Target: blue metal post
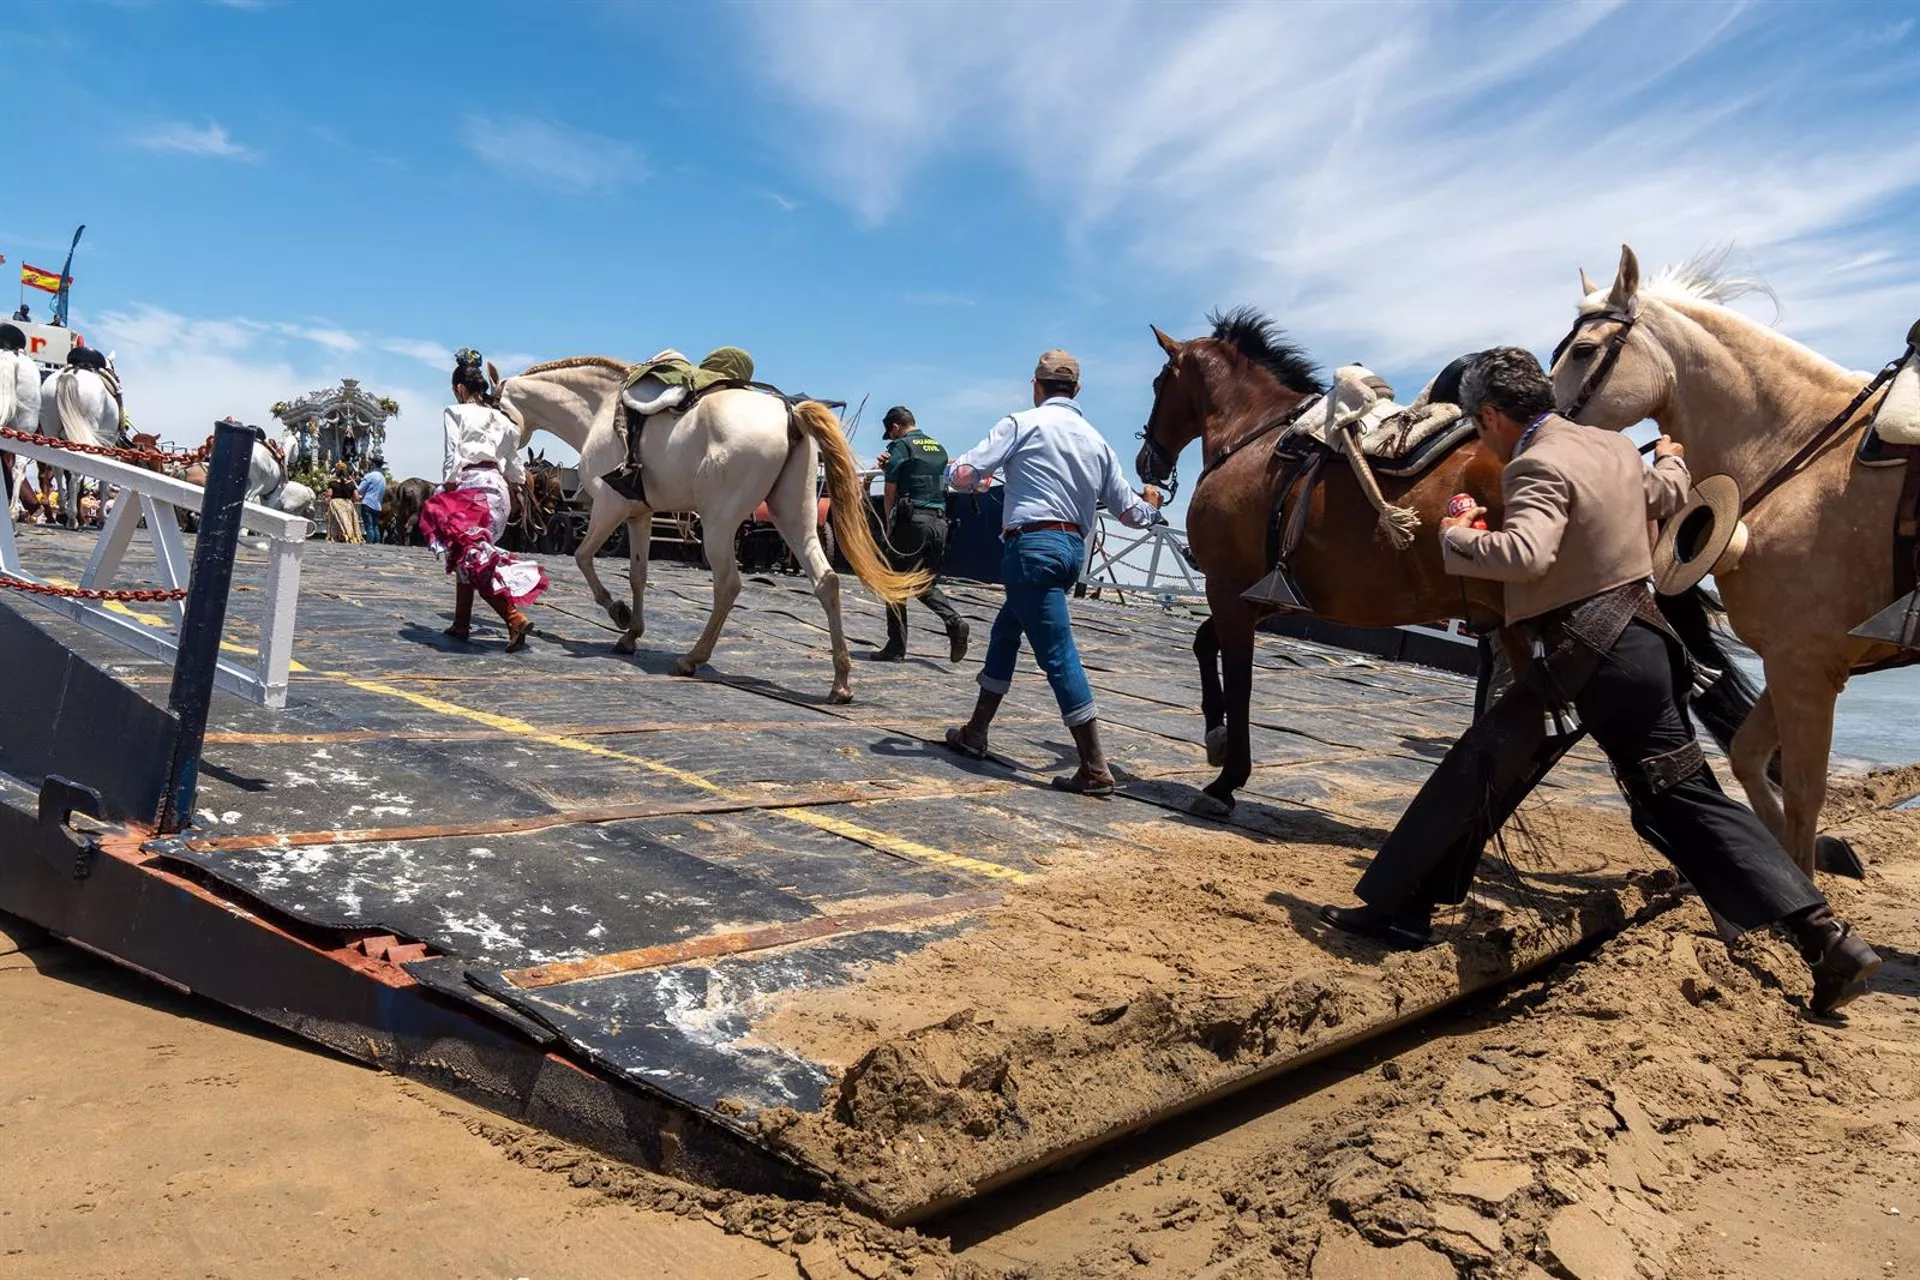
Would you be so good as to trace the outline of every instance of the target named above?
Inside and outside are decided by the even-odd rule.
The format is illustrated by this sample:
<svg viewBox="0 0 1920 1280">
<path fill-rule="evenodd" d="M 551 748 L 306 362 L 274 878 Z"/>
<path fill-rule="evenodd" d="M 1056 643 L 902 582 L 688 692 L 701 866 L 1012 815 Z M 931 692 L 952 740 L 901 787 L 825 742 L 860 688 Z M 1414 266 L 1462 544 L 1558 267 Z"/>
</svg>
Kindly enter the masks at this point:
<svg viewBox="0 0 1920 1280">
<path fill-rule="evenodd" d="M 179 727 L 158 823 L 161 833 L 176 833 L 191 819 L 239 533 L 254 439 L 253 429 L 229 420 L 215 424 L 214 438 L 168 706 L 178 719 Z"/>
</svg>

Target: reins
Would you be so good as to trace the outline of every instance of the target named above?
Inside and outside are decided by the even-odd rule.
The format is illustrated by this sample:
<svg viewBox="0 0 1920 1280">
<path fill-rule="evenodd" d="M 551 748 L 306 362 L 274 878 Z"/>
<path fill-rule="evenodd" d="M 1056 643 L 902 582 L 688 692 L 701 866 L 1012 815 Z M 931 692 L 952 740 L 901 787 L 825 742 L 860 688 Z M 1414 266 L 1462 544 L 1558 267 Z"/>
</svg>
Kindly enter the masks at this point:
<svg viewBox="0 0 1920 1280">
<path fill-rule="evenodd" d="M 1848 423 L 1856 412 L 1883 386 L 1892 379 L 1915 350 L 1916 343 L 1910 339 L 1907 349 L 1884 366 L 1852 399 L 1835 417 L 1830 420 L 1751 494 L 1743 498 L 1740 514 L 1744 516 L 1798 472 L 1801 467 Z"/>
</svg>

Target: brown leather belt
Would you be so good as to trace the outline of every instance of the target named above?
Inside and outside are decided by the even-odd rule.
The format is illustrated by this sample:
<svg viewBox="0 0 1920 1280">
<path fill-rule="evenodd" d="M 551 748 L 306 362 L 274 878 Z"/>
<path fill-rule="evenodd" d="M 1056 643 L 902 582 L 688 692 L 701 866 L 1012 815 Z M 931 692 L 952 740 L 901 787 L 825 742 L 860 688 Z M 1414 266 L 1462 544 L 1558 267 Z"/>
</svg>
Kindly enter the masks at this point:
<svg viewBox="0 0 1920 1280">
<path fill-rule="evenodd" d="M 1024 534 L 1048 531 L 1062 531 L 1078 534 L 1083 531 L 1077 523 L 1060 521 L 1041 521 L 1028 523 L 1020 526 L 1003 530 L 1003 540 L 1010 541 Z"/>
</svg>

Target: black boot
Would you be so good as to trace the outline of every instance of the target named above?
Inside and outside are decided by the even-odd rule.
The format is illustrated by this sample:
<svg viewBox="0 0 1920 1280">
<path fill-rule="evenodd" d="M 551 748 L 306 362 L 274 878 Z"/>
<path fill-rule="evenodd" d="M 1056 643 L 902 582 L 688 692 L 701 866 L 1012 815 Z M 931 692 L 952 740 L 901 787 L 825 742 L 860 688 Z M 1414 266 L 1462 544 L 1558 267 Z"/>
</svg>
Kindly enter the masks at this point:
<svg viewBox="0 0 1920 1280">
<path fill-rule="evenodd" d="M 971 759 L 985 759 L 989 749 L 989 726 L 1005 695 L 981 689 L 971 718 L 965 725 L 948 729 L 944 739 L 950 748 Z"/>
<path fill-rule="evenodd" d="M 969 648 L 970 630 L 967 621 L 957 618 L 947 628 L 947 634 L 950 644 L 950 662 L 957 664 L 965 658 Z"/>
<path fill-rule="evenodd" d="M 1396 911 L 1388 911 L 1366 904 L 1355 907 L 1326 906 L 1319 914 L 1324 922 L 1344 932 L 1380 941 L 1396 950 L 1420 950 L 1432 944 L 1432 904 L 1413 904 Z"/>
<path fill-rule="evenodd" d="M 1868 980 L 1881 968 L 1882 958 L 1844 923 L 1834 916 L 1829 906 L 1823 903 L 1782 920 L 1811 970 L 1814 983 L 1809 1007 L 1816 1015 L 1829 1015 L 1866 991 Z"/>
<path fill-rule="evenodd" d="M 886 621 L 888 636 L 885 646 L 872 655 L 872 660 L 886 662 L 900 662 L 905 660 L 907 626 L 904 606 L 890 603 L 886 608 Z"/>
<path fill-rule="evenodd" d="M 1080 767 L 1074 775 L 1052 778 L 1053 789 L 1091 796 L 1111 796 L 1116 786 L 1099 741 L 1097 720 L 1089 720 L 1081 724 L 1069 727 L 1080 757 Z"/>
</svg>

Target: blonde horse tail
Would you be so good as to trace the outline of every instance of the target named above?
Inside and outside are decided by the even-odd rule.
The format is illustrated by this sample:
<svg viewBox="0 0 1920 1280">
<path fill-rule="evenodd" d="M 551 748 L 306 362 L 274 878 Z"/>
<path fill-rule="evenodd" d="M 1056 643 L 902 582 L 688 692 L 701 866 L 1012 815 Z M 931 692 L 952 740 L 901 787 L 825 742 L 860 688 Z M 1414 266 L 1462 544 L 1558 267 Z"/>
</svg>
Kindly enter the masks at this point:
<svg viewBox="0 0 1920 1280">
<path fill-rule="evenodd" d="M 886 603 L 903 603 L 923 593 L 932 583 L 932 576 L 923 570 L 904 572 L 894 570 L 883 557 L 869 524 L 867 495 L 859 479 L 858 466 L 836 415 L 823 404 L 807 401 L 794 408 L 794 419 L 821 449 L 827 472 L 832 524 L 839 548 L 862 582 Z"/>
</svg>

